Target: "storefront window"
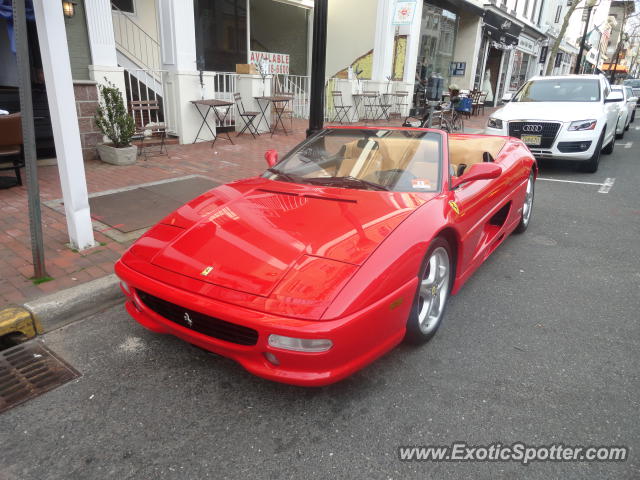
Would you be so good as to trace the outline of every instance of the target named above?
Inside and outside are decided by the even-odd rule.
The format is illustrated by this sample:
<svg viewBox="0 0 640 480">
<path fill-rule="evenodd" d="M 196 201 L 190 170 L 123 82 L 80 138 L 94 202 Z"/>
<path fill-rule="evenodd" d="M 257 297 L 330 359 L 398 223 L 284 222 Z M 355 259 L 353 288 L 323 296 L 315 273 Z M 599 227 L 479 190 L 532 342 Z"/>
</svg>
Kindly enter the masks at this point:
<svg viewBox="0 0 640 480">
<path fill-rule="evenodd" d="M 450 68 L 453 58 L 458 22 L 458 16 L 453 12 L 425 3 L 423 9 L 421 27 L 421 39 L 416 70 L 416 84 L 426 88 L 428 99 L 438 99 L 447 88 L 451 81 Z"/>
<path fill-rule="evenodd" d="M 289 55 L 288 73 L 295 75 L 307 75 L 307 68 L 309 9 L 270 0 L 250 0 L 250 24 L 251 50 L 255 51 Z"/>
<path fill-rule="evenodd" d="M 198 68 L 209 71 L 235 71 L 235 64 L 243 64 L 247 62 L 247 34 L 246 30 L 247 24 L 246 0 L 234 0 L 218 1 L 196 0 L 194 5 L 195 17 L 197 61 Z"/>
<path fill-rule="evenodd" d="M 533 57 L 530 55 L 519 50 L 515 50 L 511 78 L 509 84 L 509 90 L 514 91 L 524 84 L 528 77 L 528 73 L 530 66 L 533 62 Z"/>
</svg>

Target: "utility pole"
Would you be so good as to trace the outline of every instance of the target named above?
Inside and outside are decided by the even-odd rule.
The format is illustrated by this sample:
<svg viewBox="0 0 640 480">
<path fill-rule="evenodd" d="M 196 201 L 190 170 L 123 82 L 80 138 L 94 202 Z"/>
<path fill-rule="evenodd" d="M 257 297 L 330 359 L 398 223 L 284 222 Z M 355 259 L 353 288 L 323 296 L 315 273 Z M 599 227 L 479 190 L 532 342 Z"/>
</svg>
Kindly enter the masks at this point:
<svg viewBox="0 0 640 480">
<path fill-rule="evenodd" d="M 325 85 L 326 53 L 328 0 L 314 0 L 313 25 L 312 57 L 310 101 L 309 127 L 306 132 L 308 137 L 309 136 L 323 129 L 324 115 Z"/>
<path fill-rule="evenodd" d="M 596 6 L 594 1 L 588 1 L 587 6 L 587 16 L 584 28 L 582 40 L 581 41 L 578 55 L 574 69 L 574 74 L 579 74 L 581 69 L 582 59 L 586 41 L 587 37 L 589 24 L 593 8 Z"/>
<path fill-rule="evenodd" d="M 45 267 L 40 198 L 37 174 L 37 169 L 34 126 L 28 42 L 25 7 L 25 0 L 13 0 L 13 18 L 19 86 L 19 91 L 23 139 L 23 147 L 28 197 L 28 206 L 31 240 L 31 246 L 34 270 L 34 278 L 38 279 L 47 276 Z"/>
</svg>

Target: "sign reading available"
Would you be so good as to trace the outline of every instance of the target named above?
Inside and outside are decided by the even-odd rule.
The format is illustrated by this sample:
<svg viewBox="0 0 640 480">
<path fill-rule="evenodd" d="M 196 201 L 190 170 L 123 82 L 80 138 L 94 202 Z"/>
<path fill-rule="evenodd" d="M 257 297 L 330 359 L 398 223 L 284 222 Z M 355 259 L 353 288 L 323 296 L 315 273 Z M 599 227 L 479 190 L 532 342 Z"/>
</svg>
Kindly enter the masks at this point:
<svg viewBox="0 0 640 480">
<path fill-rule="evenodd" d="M 263 61 L 266 66 L 267 71 L 264 73 L 271 74 L 289 74 L 290 55 L 286 54 L 264 52 L 258 51 L 250 51 L 250 63 L 253 64 L 260 65 Z"/>
</svg>

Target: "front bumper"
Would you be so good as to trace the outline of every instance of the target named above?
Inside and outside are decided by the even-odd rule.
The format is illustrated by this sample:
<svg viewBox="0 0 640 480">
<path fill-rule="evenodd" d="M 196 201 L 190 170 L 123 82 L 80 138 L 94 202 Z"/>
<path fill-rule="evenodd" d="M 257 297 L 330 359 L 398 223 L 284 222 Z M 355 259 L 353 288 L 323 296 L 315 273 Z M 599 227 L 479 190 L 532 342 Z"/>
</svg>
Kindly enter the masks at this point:
<svg viewBox="0 0 640 480">
<path fill-rule="evenodd" d="M 129 314 L 141 324 L 154 332 L 173 335 L 197 346 L 235 360 L 251 373 L 270 380 L 303 386 L 322 386 L 341 380 L 367 365 L 402 341 L 405 333 L 406 322 L 416 289 L 417 280 L 408 283 L 391 294 L 357 313 L 339 319 L 324 321 L 308 321 L 260 312 L 208 298 L 180 289 L 144 275 L 118 261 L 115 267 L 116 274 L 129 286 L 129 292 L 123 291 L 127 297 L 126 308 Z M 206 315 L 256 330 L 258 334 L 256 345 L 241 345 L 203 334 L 160 316 L 143 302 L 138 294 L 138 289 L 185 308 L 198 311 Z M 333 342 L 332 348 L 325 352 L 317 353 L 298 352 L 271 347 L 268 343 L 268 337 L 271 333 L 290 337 L 328 339 Z M 266 353 L 274 354 L 280 364 L 276 365 L 267 359 Z M 404 299 L 399 307 L 391 309 L 389 305 L 396 305 L 399 297 Z"/>
<path fill-rule="evenodd" d="M 533 146 L 527 146 L 536 159 L 553 159 L 577 161 L 587 161 L 593 156 L 601 131 L 600 129 L 585 131 L 567 131 L 568 123 L 566 122 L 561 125 L 551 146 L 547 148 L 540 148 Z M 508 130 L 505 121 L 502 129 L 498 129 L 487 127 L 485 129 L 485 134 L 489 135 L 508 136 Z M 585 150 L 580 144 L 589 144 Z"/>
</svg>

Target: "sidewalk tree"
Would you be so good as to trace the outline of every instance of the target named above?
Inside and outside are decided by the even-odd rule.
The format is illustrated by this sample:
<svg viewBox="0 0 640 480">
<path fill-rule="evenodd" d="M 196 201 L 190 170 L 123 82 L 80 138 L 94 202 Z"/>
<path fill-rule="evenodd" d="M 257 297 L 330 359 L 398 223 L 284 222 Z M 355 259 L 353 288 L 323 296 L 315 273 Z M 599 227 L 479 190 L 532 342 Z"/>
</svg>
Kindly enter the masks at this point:
<svg viewBox="0 0 640 480">
<path fill-rule="evenodd" d="M 582 0 L 575 0 L 571 2 L 571 3 L 564 17 L 562 25 L 559 33 L 551 47 L 548 57 L 546 70 L 545 73 L 546 76 L 550 75 L 554 67 L 555 63 L 555 59 L 560 46 L 561 42 L 565 35 L 570 21 L 570 19 L 574 12 L 581 3 L 586 3 Z"/>
</svg>

